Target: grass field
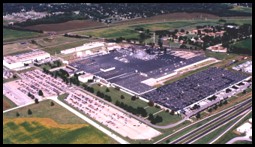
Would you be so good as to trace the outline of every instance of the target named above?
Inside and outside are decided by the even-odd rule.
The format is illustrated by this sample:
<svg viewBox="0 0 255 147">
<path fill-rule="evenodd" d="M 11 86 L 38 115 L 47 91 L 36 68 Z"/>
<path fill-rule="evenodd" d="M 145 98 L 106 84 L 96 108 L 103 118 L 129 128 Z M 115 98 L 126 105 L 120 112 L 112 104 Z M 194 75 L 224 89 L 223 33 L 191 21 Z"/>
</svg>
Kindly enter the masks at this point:
<svg viewBox="0 0 255 147">
<path fill-rule="evenodd" d="M 14 44 L 9 44 L 3 45 L 3 53 L 4 57 L 6 55 L 10 55 L 20 53 L 22 53 L 27 52 L 32 50 L 30 49 L 34 49 L 38 48 L 38 46 L 30 43 L 23 44 L 17 43 L 12 43 Z"/>
<path fill-rule="evenodd" d="M 3 41 L 10 41 L 18 39 L 30 38 L 33 37 L 38 36 L 41 34 L 39 33 L 26 31 L 22 31 L 14 30 L 3 28 Z"/>
<path fill-rule="evenodd" d="M 5 96 L 3 94 L 3 110 L 5 110 L 18 106 L 10 100 Z"/>
<path fill-rule="evenodd" d="M 60 52 L 60 51 L 71 48 L 83 45 L 84 44 L 90 42 L 86 40 L 79 40 L 81 41 L 77 41 L 64 44 L 55 46 L 53 47 L 47 47 L 43 49 L 45 51 L 51 54 L 52 55 L 56 54 L 55 53 L 59 54 Z"/>
<path fill-rule="evenodd" d="M 232 45 L 238 48 L 242 48 L 249 49 L 251 52 L 252 50 L 252 39 L 250 38 L 245 40 L 239 41 Z"/>
<path fill-rule="evenodd" d="M 252 142 L 250 141 L 238 141 L 234 143 L 232 144 L 252 144 Z"/>
<path fill-rule="evenodd" d="M 76 116 L 72 113 L 55 103 L 54 106 L 50 106 L 50 100 L 46 100 L 36 104 L 31 105 L 8 112 L 3 114 L 3 144 L 12 143 L 103 143 L 101 144 L 110 143 L 117 143 L 95 128 L 89 125 L 81 119 Z M 32 115 L 28 115 L 27 112 L 28 108 L 32 110 Z M 16 117 L 16 111 L 20 114 L 19 118 Z"/>
<path fill-rule="evenodd" d="M 229 10 L 237 11 L 244 12 L 252 13 L 252 8 L 240 6 L 236 6 L 233 8 Z"/>
<path fill-rule="evenodd" d="M 138 38 L 139 35 L 140 34 L 133 29 L 128 27 L 124 27 L 120 26 L 122 27 L 106 28 L 100 29 L 96 29 L 91 31 L 87 31 L 83 32 L 83 31 L 76 34 L 83 35 L 90 35 L 94 37 L 112 38 L 124 37 L 125 38 Z"/>
</svg>

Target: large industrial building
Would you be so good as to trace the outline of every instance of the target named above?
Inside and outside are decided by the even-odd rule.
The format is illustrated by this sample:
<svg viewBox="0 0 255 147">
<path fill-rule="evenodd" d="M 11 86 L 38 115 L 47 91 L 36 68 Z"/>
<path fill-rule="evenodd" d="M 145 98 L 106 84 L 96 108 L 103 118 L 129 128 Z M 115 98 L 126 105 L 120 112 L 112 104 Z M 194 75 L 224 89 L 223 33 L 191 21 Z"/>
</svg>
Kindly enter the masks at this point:
<svg viewBox="0 0 255 147">
<path fill-rule="evenodd" d="M 113 43 L 97 42 L 89 42 L 91 43 L 87 43 L 81 46 L 76 47 L 69 49 L 68 49 L 61 51 L 62 54 L 66 54 L 77 53 L 85 51 L 85 53 L 86 51 L 89 55 L 91 51 L 94 50 L 98 51 L 103 50 L 105 50 L 103 49 L 110 51 L 108 50 L 112 50 L 116 48 L 120 48 L 121 47 L 115 44 L 117 43 Z"/>
<path fill-rule="evenodd" d="M 24 53 L 13 55 L 5 56 L 3 60 L 3 65 L 10 69 L 14 69 L 23 67 L 25 65 L 23 64 L 28 64 L 34 62 L 32 61 L 37 60 L 39 61 L 50 57 L 50 54 L 44 51 L 38 50 L 34 50 L 32 51 L 31 51 Z"/>
</svg>

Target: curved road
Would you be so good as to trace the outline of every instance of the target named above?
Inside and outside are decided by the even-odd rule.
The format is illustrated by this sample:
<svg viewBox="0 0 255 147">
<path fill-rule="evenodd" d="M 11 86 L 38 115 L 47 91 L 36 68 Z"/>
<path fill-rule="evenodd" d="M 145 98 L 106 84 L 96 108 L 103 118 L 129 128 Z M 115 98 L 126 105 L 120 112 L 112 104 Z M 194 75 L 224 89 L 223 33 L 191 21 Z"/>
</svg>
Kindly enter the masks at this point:
<svg viewBox="0 0 255 147">
<path fill-rule="evenodd" d="M 233 144 L 234 142 L 241 141 L 252 141 L 250 138 L 246 136 L 241 136 L 243 137 L 236 137 L 227 142 L 226 144 Z"/>
</svg>

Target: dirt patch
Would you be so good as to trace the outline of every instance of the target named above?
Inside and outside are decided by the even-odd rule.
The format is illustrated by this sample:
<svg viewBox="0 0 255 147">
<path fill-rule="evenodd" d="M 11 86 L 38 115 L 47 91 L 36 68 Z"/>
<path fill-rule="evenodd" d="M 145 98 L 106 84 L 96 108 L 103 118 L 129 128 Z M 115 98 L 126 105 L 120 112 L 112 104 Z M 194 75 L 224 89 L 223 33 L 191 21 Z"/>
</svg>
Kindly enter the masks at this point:
<svg viewBox="0 0 255 147">
<path fill-rule="evenodd" d="M 50 31 L 58 31 L 56 32 L 60 31 L 69 30 L 80 28 L 93 27 L 99 26 L 103 26 L 103 23 L 98 22 L 90 20 L 72 20 L 74 21 L 63 22 L 65 23 L 48 24 L 44 24 L 36 25 L 25 27 L 27 29 L 37 30 Z"/>
</svg>

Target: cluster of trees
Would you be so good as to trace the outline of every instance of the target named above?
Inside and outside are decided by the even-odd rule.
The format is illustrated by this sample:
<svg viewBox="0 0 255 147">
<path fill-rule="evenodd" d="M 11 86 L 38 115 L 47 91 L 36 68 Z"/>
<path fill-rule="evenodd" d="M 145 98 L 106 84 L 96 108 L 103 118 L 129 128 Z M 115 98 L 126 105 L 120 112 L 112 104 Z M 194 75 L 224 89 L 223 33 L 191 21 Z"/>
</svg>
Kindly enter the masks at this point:
<svg viewBox="0 0 255 147">
<path fill-rule="evenodd" d="M 97 91 L 97 95 L 96 93 L 97 96 L 106 100 L 110 102 L 112 101 L 112 100 L 111 96 L 104 94 L 103 92 Z"/>
<path fill-rule="evenodd" d="M 147 112 L 143 107 L 139 107 L 135 108 L 126 104 L 122 103 L 124 102 L 119 102 L 118 99 L 115 104 L 117 106 L 131 113 L 139 116 L 146 117 L 147 116 Z"/>
<path fill-rule="evenodd" d="M 91 92 L 89 93 L 94 93 L 94 88 L 92 87 L 90 87 L 85 84 L 81 85 L 83 86 L 84 90 Z"/>
<path fill-rule="evenodd" d="M 227 99 L 223 99 L 225 100 L 222 100 L 218 103 L 212 106 L 207 109 L 208 112 L 212 112 L 214 108 L 215 111 L 217 108 L 223 106 L 221 105 L 225 105 L 228 104 L 228 100 Z"/>
<path fill-rule="evenodd" d="M 149 119 L 151 123 L 154 124 L 159 123 L 163 121 L 163 118 L 161 116 L 157 115 L 156 116 L 155 118 L 153 115 L 154 114 L 149 114 L 148 121 Z"/>
</svg>

